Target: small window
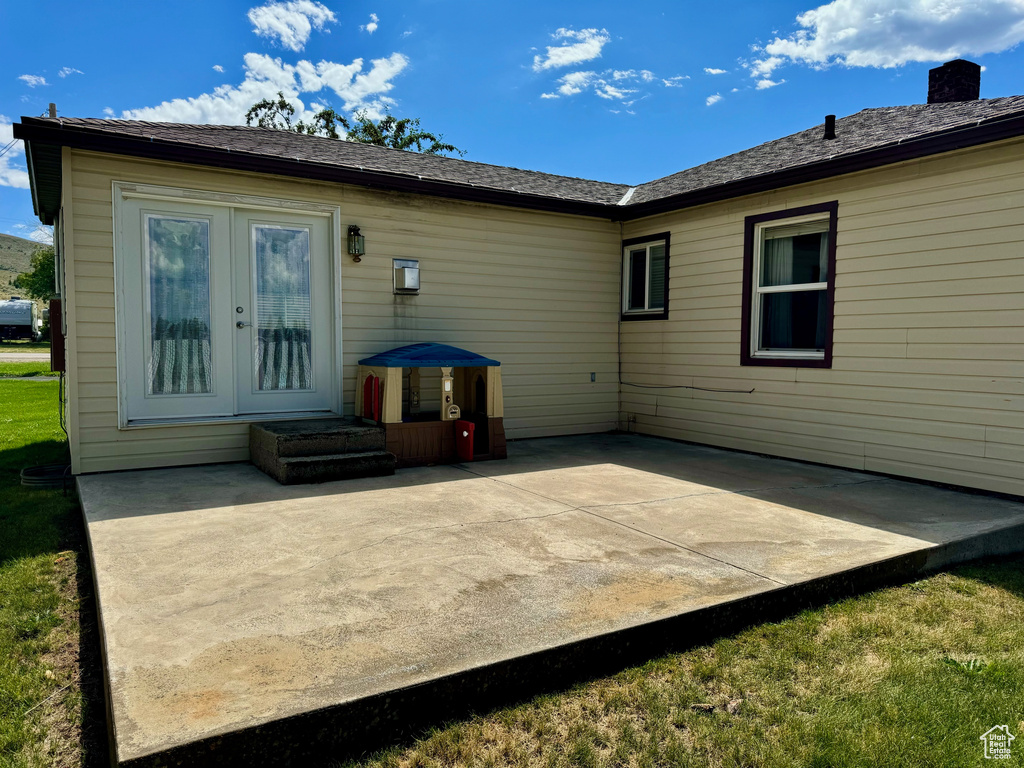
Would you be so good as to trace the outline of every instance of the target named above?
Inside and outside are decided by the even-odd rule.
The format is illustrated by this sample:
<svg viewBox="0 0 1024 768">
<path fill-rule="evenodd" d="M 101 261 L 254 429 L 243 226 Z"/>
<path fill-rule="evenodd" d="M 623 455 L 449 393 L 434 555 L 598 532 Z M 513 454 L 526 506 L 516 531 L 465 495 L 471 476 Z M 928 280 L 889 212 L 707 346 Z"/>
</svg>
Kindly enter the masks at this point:
<svg viewBox="0 0 1024 768">
<path fill-rule="evenodd" d="M 669 232 L 623 241 L 623 304 L 622 309 L 623 319 L 630 320 L 667 318 L 668 307 Z"/>
<path fill-rule="evenodd" d="M 742 364 L 747 365 L 778 365 L 812 367 L 831 367 L 831 360 L 837 202 L 747 217 L 745 231 L 744 305 Z"/>
</svg>

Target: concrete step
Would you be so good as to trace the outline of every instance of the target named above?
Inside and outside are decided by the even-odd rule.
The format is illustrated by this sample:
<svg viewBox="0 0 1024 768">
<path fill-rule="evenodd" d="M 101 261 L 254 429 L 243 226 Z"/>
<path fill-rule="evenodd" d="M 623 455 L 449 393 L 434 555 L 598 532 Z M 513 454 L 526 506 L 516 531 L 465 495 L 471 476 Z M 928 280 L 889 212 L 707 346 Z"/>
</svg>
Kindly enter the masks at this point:
<svg viewBox="0 0 1024 768">
<path fill-rule="evenodd" d="M 268 466 L 256 465 L 263 471 L 284 485 L 316 483 L 370 477 L 394 475 L 396 465 L 396 458 L 394 454 L 382 450 L 374 451 L 333 454 L 317 456 L 285 457 Z"/>
<path fill-rule="evenodd" d="M 253 455 L 258 453 L 275 458 L 311 456 L 385 450 L 385 430 L 379 426 L 362 424 L 359 420 L 348 418 L 331 418 L 326 419 L 285 421 L 254 424 L 250 426 L 250 450 Z"/>
<path fill-rule="evenodd" d="M 352 417 L 287 421 L 252 424 L 250 428 L 250 459 L 255 466 L 282 484 L 317 483 L 326 481 L 395 474 L 396 457 L 385 450 L 385 431 L 382 427 L 364 424 Z"/>
</svg>

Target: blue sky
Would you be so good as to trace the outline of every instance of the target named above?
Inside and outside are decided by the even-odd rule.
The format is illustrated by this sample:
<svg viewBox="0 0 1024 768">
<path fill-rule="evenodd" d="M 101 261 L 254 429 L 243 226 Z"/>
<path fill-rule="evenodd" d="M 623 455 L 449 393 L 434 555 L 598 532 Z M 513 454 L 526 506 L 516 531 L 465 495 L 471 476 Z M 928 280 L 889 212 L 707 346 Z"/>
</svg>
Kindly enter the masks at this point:
<svg viewBox="0 0 1024 768">
<path fill-rule="evenodd" d="M 326 104 L 337 109 L 417 118 L 478 161 L 623 183 L 640 183 L 818 124 L 828 112 L 843 116 L 867 107 L 919 103 L 926 99 L 927 69 L 959 55 L 983 64 L 982 98 L 1024 93 L 1024 0 L 840 0 L 819 6 L 811 2 L 613 2 L 609 0 L 484 3 L 474 0 L 290 0 L 286 2 L 221 2 L 182 0 L 174 4 L 54 0 L 46 5 L 43 29 L 36 4 L 0 0 L 0 149 L 11 140 L 11 121 L 41 114 L 55 101 L 59 115 L 242 124 L 246 107 L 282 89 L 302 113 Z M 32 214 L 22 148 L 16 142 L 0 160 L 0 232 L 42 238 Z"/>
</svg>

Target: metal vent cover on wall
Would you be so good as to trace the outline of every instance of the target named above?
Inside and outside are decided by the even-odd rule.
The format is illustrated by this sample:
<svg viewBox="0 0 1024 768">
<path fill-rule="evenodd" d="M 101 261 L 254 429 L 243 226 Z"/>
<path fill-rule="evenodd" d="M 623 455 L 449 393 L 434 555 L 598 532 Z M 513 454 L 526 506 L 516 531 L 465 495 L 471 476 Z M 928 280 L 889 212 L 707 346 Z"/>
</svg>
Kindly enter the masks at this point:
<svg viewBox="0 0 1024 768">
<path fill-rule="evenodd" d="M 394 259 L 394 293 L 399 294 L 418 294 L 420 286 L 418 260 Z"/>
</svg>

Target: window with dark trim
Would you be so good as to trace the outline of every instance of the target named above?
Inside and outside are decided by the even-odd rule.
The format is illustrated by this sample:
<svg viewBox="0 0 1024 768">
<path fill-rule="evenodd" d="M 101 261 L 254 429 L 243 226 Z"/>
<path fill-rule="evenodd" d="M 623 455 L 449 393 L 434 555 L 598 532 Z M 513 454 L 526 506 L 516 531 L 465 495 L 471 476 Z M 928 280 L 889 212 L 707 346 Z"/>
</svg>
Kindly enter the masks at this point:
<svg viewBox="0 0 1024 768">
<path fill-rule="evenodd" d="M 668 317 L 669 274 L 669 250 L 670 236 L 668 232 L 664 232 L 623 241 L 622 314 L 622 320 L 664 319 Z"/>
<path fill-rule="evenodd" d="M 796 367 L 832 367 L 832 349 L 836 240 L 838 201 L 825 203 L 745 217 L 741 364 Z"/>
</svg>

